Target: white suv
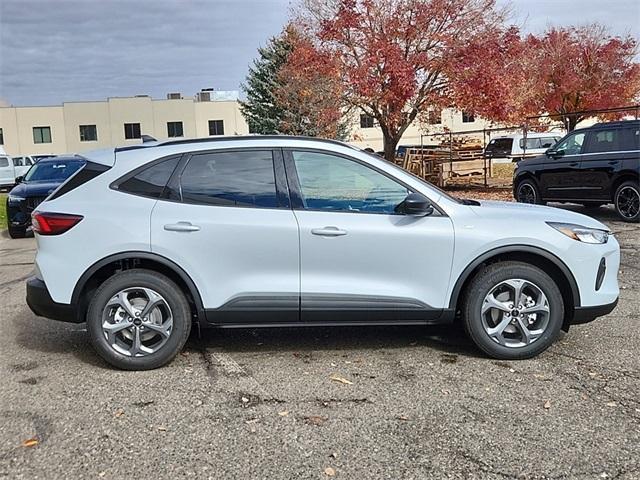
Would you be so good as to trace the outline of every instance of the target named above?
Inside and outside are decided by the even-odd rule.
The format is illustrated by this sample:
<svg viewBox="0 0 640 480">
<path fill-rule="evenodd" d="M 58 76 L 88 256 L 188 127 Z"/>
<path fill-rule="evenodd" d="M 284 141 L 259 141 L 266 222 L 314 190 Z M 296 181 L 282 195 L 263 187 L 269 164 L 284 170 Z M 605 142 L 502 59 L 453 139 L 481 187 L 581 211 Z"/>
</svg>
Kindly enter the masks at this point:
<svg viewBox="0 0 640 480">
<path fill-rule="evenodd" d="M 86 155 L 87 165 L 60 187 L 32 213 L 37 242 L 36 275 L 27 282 L 27 301 L 35 314 L 71 322 L 85 322 L 97 352 L 110 363 L 123 369 L 151 369 L 168 363 L 184 346 L 194 321 L 201 327 L 236 327 L 409 324 L 416 325 L 451 323 L 459 319 L 477 346 L 492 357 L 507 359 L 530 358 L 549 347 L 562 329 L 607 314 L 615 307 L 618 296 L 619 245 L 606 226 L 588 216 L 541 206 L 456 199 L 380 158 L 338 142 L 304 138 L 256 136 L 174 141 L 123 148 Z"/>
</svg>

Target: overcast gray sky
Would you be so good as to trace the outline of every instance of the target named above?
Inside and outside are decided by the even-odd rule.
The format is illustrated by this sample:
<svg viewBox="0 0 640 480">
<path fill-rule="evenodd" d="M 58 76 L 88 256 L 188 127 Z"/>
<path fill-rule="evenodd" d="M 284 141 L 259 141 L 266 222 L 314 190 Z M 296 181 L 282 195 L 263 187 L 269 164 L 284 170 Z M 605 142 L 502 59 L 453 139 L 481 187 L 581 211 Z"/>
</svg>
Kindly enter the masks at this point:
<svg viewBox="0 0 640 480">
<path fill-rule="evenodd" d="M 189 97 L 205 86 L 225 90 L 237 90 L 259 45 L 281 30 L 289 12 L 289 0 L 0 0 L 0 98 L 13 105 L 41 105 L 58 104 L 64 101 L 99 100 L 111 96 L 149 95 L 163 99 L 167 92 L 180 92 Z M 583 24 L 597 21 L 606 25 L 616 34 L 630 33 L 640 38 L 640 0 L 511 0 L 514 16 L 513 21 L 529 31 L 541 32 L 549 25 Z"/>
</svg>

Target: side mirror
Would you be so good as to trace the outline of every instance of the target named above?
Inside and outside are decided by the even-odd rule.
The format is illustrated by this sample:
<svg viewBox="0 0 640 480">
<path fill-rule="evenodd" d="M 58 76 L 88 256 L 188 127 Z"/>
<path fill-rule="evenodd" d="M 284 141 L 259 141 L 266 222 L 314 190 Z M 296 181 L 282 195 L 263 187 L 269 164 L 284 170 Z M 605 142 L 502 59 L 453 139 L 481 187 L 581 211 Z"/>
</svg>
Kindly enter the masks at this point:
<svg viewBox="0 0 640 480">
<path fill-rule="evenodd" d="M 15 184 L 18 184 L 23 182 L 24 176 L 21 175 L 21 176 L 16 177 L 15 180 Z"/>
<path fill-rule="evenodd" d="M 423 217 L 422 216 L 430 216 L 434 212 L 434 208 L 428 199 L 424 196 L 418 193 L 410 193 L 401 204 L 401 212 L 407 215 Z"/>
<path fill-rule="evenodd" d="M 547 156 L 555 158 L 559 158 L 565 155 L 565 151 L 563 150 L 554 150 L 552 147 L 545 152 Z"/>
</svg>

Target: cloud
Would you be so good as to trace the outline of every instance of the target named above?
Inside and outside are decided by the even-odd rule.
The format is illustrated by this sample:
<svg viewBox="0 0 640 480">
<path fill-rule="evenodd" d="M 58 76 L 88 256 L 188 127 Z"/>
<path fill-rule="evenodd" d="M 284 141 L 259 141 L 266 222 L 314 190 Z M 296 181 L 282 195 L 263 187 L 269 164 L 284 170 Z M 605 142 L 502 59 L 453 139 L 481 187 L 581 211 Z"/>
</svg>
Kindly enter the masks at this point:
<svg viewBox="0 0 640 480">
<path fill-rule="evenodd" d="M 128 1 L 116 0 L 3 0 L 0 4 L 0 96 L 17 105 L 55 104 L 64 101 L 103 99 L 108 96 L 147 94 L 161 98 L 168 92 L 179 91 L 188 97 L 205 86 L 234 91 L 246 75 L 248 65 L 256 54 L 257 47 L 279 32 L 286 21 L 288 12 L 288 0 L 211 1 L 145 0 Z"/>
</svg>

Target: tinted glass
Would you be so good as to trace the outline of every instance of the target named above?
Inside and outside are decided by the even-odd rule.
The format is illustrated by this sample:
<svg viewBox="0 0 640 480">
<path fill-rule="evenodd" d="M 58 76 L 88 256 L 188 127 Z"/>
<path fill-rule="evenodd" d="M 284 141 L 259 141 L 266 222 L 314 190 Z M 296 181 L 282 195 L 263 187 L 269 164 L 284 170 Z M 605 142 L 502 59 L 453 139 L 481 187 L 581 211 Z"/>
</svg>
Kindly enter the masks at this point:
<svg viewBox="0 0 640 480">
<path fill-rule="evenodd" d="M 608 130 L 595 131 L 589 132 L 589 138 L 584 153 L 595 153 L 610 152 L 618 150 L 619 136 L 622 130 L 614 129 L 606 129 Z"/>
<path fill-rule="evenodd" d="M 493 154 L 494 156 L 500 154 L 510 154 L 512 149 L 513 139 L 509 138 L 504 138 L 500 139 L 494 139 L 488 144 L 486 149 L 487 153 Z"/>
<path fill-rule="evenodd" d="M 271 151 L 234 151 L 194 155 L 187 164 L 181 176 L 181 188 L 183 201 L 193 203 L 201 203 L 222 206 L 234 206 L 272 208 L 278 207 L 272 154 Z"/>
<path fill-rule="evenodd" d="M 632 128 L 626 128 L 621 131 L 620 142 L 620 150 L 636 150 L 640 149 L 640 127 L 636 127 Z"/>
<path fill-rule="evenodd" d="M 9 158 L 7 157 L 0 157 L 0 167 L 8 167 L 9 165 Z"/>
<path fill-rule="evenodd" d="M 53 182 L 62 181 L 69 177 L 85 164 L 83 160 L 57 160 L 53 161 L 40 162 L 31 167 L 25 176 L 24 181 L 29 182 L 42 182 L 49 181 Z"/>
<path fill-rule="evenodd" d="M 580 154 L 582 146 L 584 142 L 585 136 L 585 132 L 578 132 L 568 136 L 563 140 L 556 145 L 555 148 L 556 151 L 564 151 L 565 155 L 571 155 Z"/>
<path fill-rule="evenodd" d="M 121 183 L 118 187 L 119 190 L 154 198 L 159 198 L 179 161 L 179 157 L 174 157 L 153 165 L 143 170 L 131 178 Z"/>
<path fill-rule="evenodd" d="M 313 152 L 294 152 L 293 155 L 305 208 L 319 210 L 342 211 L 351 211 L 367 213 L 379 213 L 394 214 L 397 206 L 405 199 L 409 192 L 406 188 L 384 175 L 368 167 L 354 161 L 328 154 Z"/>
</svg>

